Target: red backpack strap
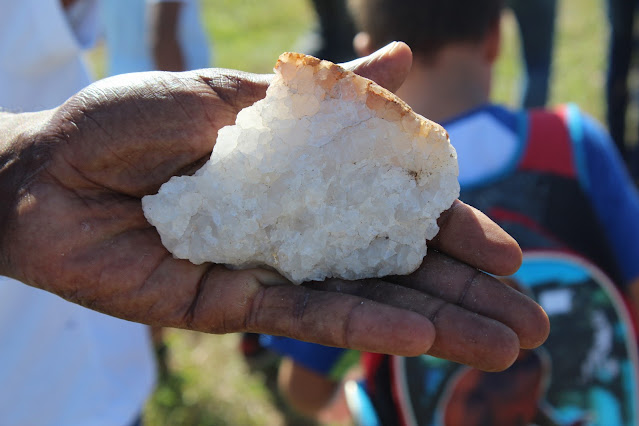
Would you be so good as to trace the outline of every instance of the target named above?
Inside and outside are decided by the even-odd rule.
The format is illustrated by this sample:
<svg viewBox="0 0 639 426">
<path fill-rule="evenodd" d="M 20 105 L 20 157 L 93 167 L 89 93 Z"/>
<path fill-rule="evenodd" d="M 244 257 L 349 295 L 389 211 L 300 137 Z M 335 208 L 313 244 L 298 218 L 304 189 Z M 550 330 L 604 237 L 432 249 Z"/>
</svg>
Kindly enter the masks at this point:
<svg viewBox="0 0 639 426">
<path fill-rule="evenodd" d="M 361 364 L 362 362 L 368 392 L 372 394 L 376 392 L 375 386 L 376 382 L 375 377 L 382 363 L 387 356 L 386 354 L 363 352 L 361 358 Z"/>
<path fill-rule="evenodd" d="M 518 167 L 521 170 L 531 170 L 555 174 L 566 177 L 577 177 L 577 172 L 575 166 L 570 132 L 566 122 L 565 107 L 554 111 L 550 110 L 536 109 L 528 111 L 528 128 L 526 133 L 527 137 L 521 162 Z"/>
</svg>

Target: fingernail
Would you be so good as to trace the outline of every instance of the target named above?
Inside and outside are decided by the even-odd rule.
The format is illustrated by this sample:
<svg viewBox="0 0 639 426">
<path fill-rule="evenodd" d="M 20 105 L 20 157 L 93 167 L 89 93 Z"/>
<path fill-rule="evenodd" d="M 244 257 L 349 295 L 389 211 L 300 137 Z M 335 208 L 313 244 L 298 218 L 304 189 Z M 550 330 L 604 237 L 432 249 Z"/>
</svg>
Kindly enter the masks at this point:
<svg viewBox="0 0 639 426">
<path fill-rule="evenodd" d="M 380 49 L 377 53 L 377 54 L 382 55 L 389 54 L 397 47 L 399 43 L 397 41 L 393 41 Z"/>
</svg>

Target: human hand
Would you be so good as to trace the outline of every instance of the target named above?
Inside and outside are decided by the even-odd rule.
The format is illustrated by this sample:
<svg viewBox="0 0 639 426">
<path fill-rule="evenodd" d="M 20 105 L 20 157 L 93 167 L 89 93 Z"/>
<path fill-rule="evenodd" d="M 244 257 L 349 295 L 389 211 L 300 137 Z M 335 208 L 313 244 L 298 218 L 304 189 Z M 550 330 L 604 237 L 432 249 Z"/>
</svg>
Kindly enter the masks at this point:
<svg viewBox="0 0 639 426">
<path fill-rule="evenodd" d="M 220 128 L 233 122 L 238 111 L 263 97 L 270 77 L 212 69 L 177 74 L 149 73 L 119 76 L 92 84 L 57 109 L 21 117 L 23 131 L 15 132 L 0 158 L 0 193 L 7 194 L 5 205 L 0 206 L 0 272 L 59 295 L 68 300 L 111 315 L 152 325 L 184 328 L 212 333 L 247 331 L 287 336 L 323 344 L 404 355 L 415 355 L 427 352 L 489 370 L 505 369 L 516 358 L 520 347 L 529 348 L 541 344 L 548 334 L 548 320 L 539 305 L 477 269 L 500 275 L 514 272 L 521 261 L 521 252 L 515 241 L 477 210 L 458 202 L 440 218 L 441 231 L 430 247 L 442 252 L 430 252 L 421 268 L 410 276 L 355 282 L 334 280 L 295 287 L 274 272 L 261 269 L 233 271 L 216 264 L 195 265 L 172 257 L 142 213 L 140 198 L 153 193 L 173 175 L 192 173 L 207 161 Z M 391 89 L 397 89 L 410 67 L 411 53 L 403 43 L 347 66 Z"/>
</svg>

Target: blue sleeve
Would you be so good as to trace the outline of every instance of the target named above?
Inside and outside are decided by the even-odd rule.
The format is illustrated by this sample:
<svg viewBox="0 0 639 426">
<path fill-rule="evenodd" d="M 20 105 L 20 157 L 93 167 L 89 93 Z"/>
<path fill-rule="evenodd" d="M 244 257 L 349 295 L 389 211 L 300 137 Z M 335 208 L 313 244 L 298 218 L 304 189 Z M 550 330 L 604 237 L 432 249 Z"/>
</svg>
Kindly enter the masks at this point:
<svg viewBox="0 0 639 426">
<path fill-rule="evenodd" d="M 264 346 L 283 356 L 289 357 L 306 368 L 319 374 L 337 379 L 339 379 L 345 368 L 352 365 L 351 360 L 353 351 L 341 348 L 331 347 L 301 341 L 289 338 L 266 335 L 260 336 L 260 343 Z"/>
<path fill-rule="evenodd" d="M 582 113 L 574 106 L 570 106 L 568 112 L 568 120 L 571 136 L 575 145 L 575 156 L 580 180 L 584 186 L 599 220 L 614 252 L 625 283 L 639 277 L 639 195 L 620 156 L 607 132 L 598 122 Z"/>
</svg>

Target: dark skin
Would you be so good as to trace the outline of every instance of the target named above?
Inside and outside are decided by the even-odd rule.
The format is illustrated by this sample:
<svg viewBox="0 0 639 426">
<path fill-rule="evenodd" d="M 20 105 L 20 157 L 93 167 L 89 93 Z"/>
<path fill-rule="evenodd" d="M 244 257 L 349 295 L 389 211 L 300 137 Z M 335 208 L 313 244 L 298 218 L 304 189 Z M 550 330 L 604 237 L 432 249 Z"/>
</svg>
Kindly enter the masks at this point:
<svg viewBox="0 0 639 426">
<path fill-rule="evenodd" d="M 155 65 L 155 69 L 167 71 L 181 71 L 185 70 L 184 60 L 179 42 L 177 37 L 180 12 L 183 5 L 179 2 L 160 2 L 149 6 L 149 22 L 152 52 Z"/>
<path fill-rule="evenodd" d="M 479 211 L 458 201 L 440 218 L 441 232 L 429 245 L 431 252 L 421 267 L 409 276 L 351 282 L 338 280 L 294 286 L 272 271 L 260 269 L 233 271 L 216 264 L 195 265 L 172 257 L 142 213 L 140 197 L 154 193 L 170 176 L 195 172 L 209 157 L 219 128 L 233 123 L 237 112 L 264 96 L 270 77 L 213 69 L 178 74 L 150 73 L 116 77 L 93 84 L 58 108 L 34 114 L 0 114 L 3 139 L 0 148 L 0 193 L 4 202 L 0 207 L 0 272 L 84 306 L 121 318 L 156 326 L 183 328 L 211 333 L 254 332 L 282 335 L 328 345 L 408 356 L 429 353 L 491 371 L 507 368 L 516 358 L 520 348 L 538 347 L 549 334 L 548 318 L 536 303 L 481 271 L 504 276 L 517 270 L 522 254 L 515 241 Z M 411 53 L 405 44 L 400 44 L 347 66 L 393 90 L 399 87 L 410 67 Z"/>
</svg>

